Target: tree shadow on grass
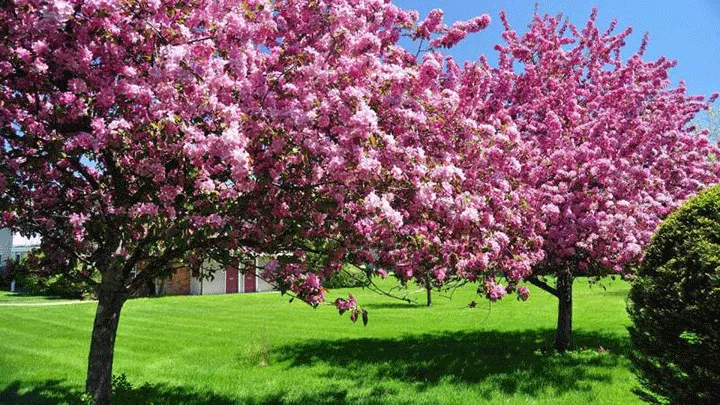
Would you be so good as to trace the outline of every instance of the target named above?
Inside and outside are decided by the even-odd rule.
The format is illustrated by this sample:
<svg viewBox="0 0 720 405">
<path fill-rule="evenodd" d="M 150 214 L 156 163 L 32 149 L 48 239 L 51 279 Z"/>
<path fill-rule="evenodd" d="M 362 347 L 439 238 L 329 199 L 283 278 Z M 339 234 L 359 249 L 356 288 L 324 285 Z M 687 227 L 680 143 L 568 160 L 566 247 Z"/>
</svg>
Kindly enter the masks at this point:
<svg viewBox="0 0 720 405">
<path fill-rule="evenodd" d="M 348 405 L 352 403 L 347 398 L 347 390 L 330 385 L 321 391 L 309 393 L 288 393 L 288 391 L 280 391 L 242 398 L 233 398 L 206 391 L 197 391 L 183 387 L 173 386 L 162 384 L 144 384 L 136 388 L 129 386 L 113 392 L 112 404 L 134 404 L 173 405 L 185 404 L 200 405 L 227 405 L 236 404 L 259 405 L 302 405 L 307 404 L 330 405 Z M 0 404 L 19 405 L 39 404 L 46 405 L 84 405 L 90 403 L 79 387 L 70 384 L 63 380 L 58 379 L 41 382 L 26 382 L 14 381 L 0 393 Z"/>
<path fill-rule="evenodd" d="M 26 388 L 24 387 L 30 384 L 24 384 L 19 381 L 15 381 L 9 384 L 4 390 L 0 392 L 0 404 L 46 404 L 50 405 L 71 404 L 71 405 L 83 403 L 83 395 L 82 391 L 73 388 L 67 384 L 62 380 L 49 380 L 38 384 L 32 384 L 32 387 Z"/>
<path fill-rule="evenodd" d="M 39 404 L 56 405 L 67 404 L 72 405 L 89 403 L 87 398 L 79 387 L 70 384 L 63 380 L 48 380 L 41 382 L 30 382 L 22 383 L 18 381 L 13 382 L 4 390 L 0 394 L 0 404 Z M 234 400 L 208 392 L 197 392 L 180 387 L 159 384 L 155 385 L 146 384 L 136 388 L 128 387 L 113 393 L 113 404 L 215 404 L 222 405 L 236 404 Z"/>
<path fill-rule="evenodd" d="M 331 341 L 319 340 L 280 348 L 275 352 L 277 361 L 288 362 L 288 368 L 307 367 L 324 363 L 332 368 L 322 376 L 329 378 L 347 378 L 371 387 L 389 379 L 410 383 L 420 392 L 441 384 L 473 385 L 487 399 L 498 392 L 510 395 L 518 393 L 535 396 L 550 390 L 558 395 L 572 391 L 590 392 L 592 383 L 612 383 L 614 367 L 627 362 L 625 356 L 629 349 L 629 339 L 617 335 L 580 331 L 574 332 L 574 341 L 578 350 L 560 355 L 548 349 L 548 342 L 552 342 L 554 331 L 547 329 L 511 332 L 450 332 L 438 334 L 408 335 L 395 339 L 369 338 Z"/>
</svg>

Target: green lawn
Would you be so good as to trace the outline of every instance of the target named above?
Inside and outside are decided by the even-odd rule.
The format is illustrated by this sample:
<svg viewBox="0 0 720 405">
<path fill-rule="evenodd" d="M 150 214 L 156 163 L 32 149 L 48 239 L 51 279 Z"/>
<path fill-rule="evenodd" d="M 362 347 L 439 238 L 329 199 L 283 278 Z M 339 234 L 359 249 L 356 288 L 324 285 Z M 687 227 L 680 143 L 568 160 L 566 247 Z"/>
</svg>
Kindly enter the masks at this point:
<svg viewBox="0 0 720 405">
<path fill-rule="evenodd" d="M 297 301 L 291 304 L 277 294 L 171 297 L 132 300 L 126 304 L 122 315 L 116 349 L 115 374 L 125 373 L 132 387 L 124 390 L 116 403 L 287 404 L 585 404 L 621 404 L 640 403 L 631 391 L 637 384 L 625 356 L 628 349 L 627 318 L 624 306 L 628 285 L 616 281 L 605 290 L 581 280 L 576 283 L 575 306 L 575 342 L 581 349 L 566 355 L 548 354 L 545 349 L 551 344 L 557 301 L 535 288 L 529 302 L 520 302 L 512 298 L 491 305 L 482 299 L 474 310 L 465 305 L 475 297 L 472 285 L 457 291 L 451 301 L 436 295 L 434 307 L 415 306 L 357 290 L 358 299 L 370 312 L 369 326 L 353 325 L 329 306 L 314 310 Z M 83 385 L 89 337 L 95 303 L 81 305 L 12 307 L 0 306 L 0 403 L 77 403 Z M 346 295 L 347 291 L 334 290 L 328 296 Z"/>
</svg>

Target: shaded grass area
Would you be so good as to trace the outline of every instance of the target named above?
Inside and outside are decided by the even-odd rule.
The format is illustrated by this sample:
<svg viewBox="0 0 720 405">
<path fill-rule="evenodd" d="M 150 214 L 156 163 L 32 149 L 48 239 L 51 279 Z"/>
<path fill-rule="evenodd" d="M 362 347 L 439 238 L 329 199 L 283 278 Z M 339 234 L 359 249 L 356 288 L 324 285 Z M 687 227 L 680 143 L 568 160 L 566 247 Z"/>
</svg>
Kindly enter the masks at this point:
<svg viewBox="0 0 720 405">
<path fill-rule="evenodd" d="M 554 335 L 552 330 L 508 332 L 458 332 L 438 334 L 423 334 L 397 339 L 361 339 L 331 342 L 317 340 L 285 348 L 279 357 L 290 362 L 290 367 L 307 367 L 321 363 L 331 365 L 331 375 L 324 376 L 346 378 L 370 386 L 381 380 L 393 379 L 407 382 L 422 391 L 444 384 L 484 384 L 479 394 L 489 400 L 497 391 L 509 396 L 519 393 L 533 396 L 549 389 L 560 394 L 591 389 L 591 382 L 612 382 L 612 376 L 595 368 L 618 367 L 622 362 L 620 355 L 625 355 L 627 342 L 615 336 L 581 331 L 575 337 L 581 348 L 565 356 L 543 349 L 544 343 Z"/>
<path fill-rule="evenodd" d="M 113 403 L 124 404 L 147 404 L 164 405 L 185 404 L 208 405 L 232 405 L 240 403 L 251 405 L 269 405 L 286 403 L 284 392 L 271 393 L 261 398 L 232 398 L 207 392 L 197 392 L 180 387 L 163 384 L 146 384 L 136 389 L 122 390 L 114 393 Z M 50 380 L 41 383 L 28 390 L 22 390 L 24 394 L 18 394 L 20 387 L 20 383 L 13 383 L 4 391 L 0 393 L 0 398 L 8 404 L 22 404 L 26 403 L 54 405 L 77 404 L 85 404 L 89 401 L 80 390 L 60 380 Z M 321 405 L 344 404 L 351 404 L 344 399 L 347 394 L 347 390 L 335 390 L 331 389 L 295 398 L 292 403 L 297 404 L 317 404 Z"/>
<path fill-rule="evenodd" d="M 314 310 L 296 302 L 291 304 L 274 294 L 137 299 L 128 303 L 122 315 L 117 345 L 115 374 L 126 373 L 130 384 L 117 390 L 114 403 L 197 404 L 415 404 L 520 403 L 525 404 L 640 403 L 632 391 L 637 385 L 629 369 L 625 306 L 626 284 L 614 283 L 606 290 L 590 287 L 578 280 L 575 290 L 575 342 L 579 350 L 561 355 L 550 352 L 557 301 L 536 289 L 529 303 L 510 299 L 496 304 L 483 303 L 473 310 L 465 306 L 475 295 L 472 285 L 459 290 L 452 301 L 437 297 L 432 308 L 399 302 L 364 291 L 353 291 L 370 312 L 369 326 L 354 325 L 328 307 Z M 0 308 L 0 403 L 45 404 L 82 403 L 82 387 L 94 304 L 80 306 Z M 348 291 L 337 291 L 337 295 L 346 295 Z"/>
<path fill-rule="evenodd" d="M 43 296 L 38 296 L 32 295 L 25 293 L 11 292 L 5 291 L 0 291 L 0 304 L 12 304 L 39 303 L 51 302 L 66 301 L 71 301 L 61 297 Z"/>
</svg>

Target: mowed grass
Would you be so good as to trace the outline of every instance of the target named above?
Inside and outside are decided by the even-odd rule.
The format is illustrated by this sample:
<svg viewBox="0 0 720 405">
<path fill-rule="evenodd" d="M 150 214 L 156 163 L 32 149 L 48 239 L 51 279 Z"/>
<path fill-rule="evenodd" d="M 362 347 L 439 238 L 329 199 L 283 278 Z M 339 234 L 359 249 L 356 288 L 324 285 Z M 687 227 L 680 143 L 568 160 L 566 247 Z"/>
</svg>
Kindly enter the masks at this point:
<svg viewBox="0 0 720 405">
<path fill-rule="evenodd" d="M 433 308 L 411 305 L 362 290 L 352 290 L 371 315 L 368 327 L 353 323 L 327 305 L 315 310 L 297 301 L 290 303 L 277 293 L 153 298 L 130 300 L 123 310 L 117 339 L 114 374 L 126 374 L 131 386 L 121 390 L 114 403 L 285 404 L 617 404 L 641 403 L 632 391 L 638 383 L 629 368 L 626 304 L 627 283 L 611 282 L 606 290 L 580 279 L 575 286 L 575 352 L 560 355 L 549 352 L 556 315 L 556 299 L 534 288 L 529 302 L 518 302 L 514 297 L 492 304 L 480 298 L 476 309 L 466 307 L 475 296 L 474 285 L 456 291 L 451 301 L 436 294 Z M 0 403 L 72 403 L 80 401 L 95 303 L 81 305 L 12 307 L 0 306 Z M 327 298 L 346 295 L 350 290 L 333 290 Z"/>
</svg>

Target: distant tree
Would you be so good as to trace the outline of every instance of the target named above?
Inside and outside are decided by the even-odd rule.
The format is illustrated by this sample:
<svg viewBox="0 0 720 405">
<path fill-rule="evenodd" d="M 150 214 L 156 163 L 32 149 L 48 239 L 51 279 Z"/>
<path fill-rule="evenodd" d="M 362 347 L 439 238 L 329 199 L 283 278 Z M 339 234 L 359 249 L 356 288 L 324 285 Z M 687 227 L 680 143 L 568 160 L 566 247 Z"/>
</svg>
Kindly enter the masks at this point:
<svg viewBox="0 0 720 405">
<path fill-rule="evenodd" d="M 524 180 L 537 191 L 537 215 L 547 225 L 543 233 L 545 258 L 535 266 L 528 281 L 559 298 L 558 324 L 555 345 L 559 351 L 571 347 L 572 315 L 572 281 L 579 276 L 596 277 L 615 274 L 631 277 L 633 265 L 642 257 L 643 251 L 660 221 L 688 197 L 718 180 L 717 148 L 707 138 L 708 130 L 697 131 L 688 123 L 709 105 L 701 96 L 686 96 L 684 83 L 669 89 L 668 71 L 676 62 L 662 58 L 651 62 L 642 59 L 647 43 L 647 36 L 639 50 L 624 62 L 621 52 L 631 28 L 615 33 L 615 20 L 605 32 L 596 27 L 597 10 L 593 10 L 590 20 L 581 31 L 560 16 L 535 16 L 528 32 L 520 36 L 511 27 L 503 14 L 505 45 L 497 45 L 501 60 L 497 68 L 485 65 L 496 81 L 488 94 L 489 108 L 508 112 L 523 138 L 534 150 L 533 156 L 524 163 Z M 546 283 L 545 275 L 555 276 L 555 286 Z"/>
</svg>

